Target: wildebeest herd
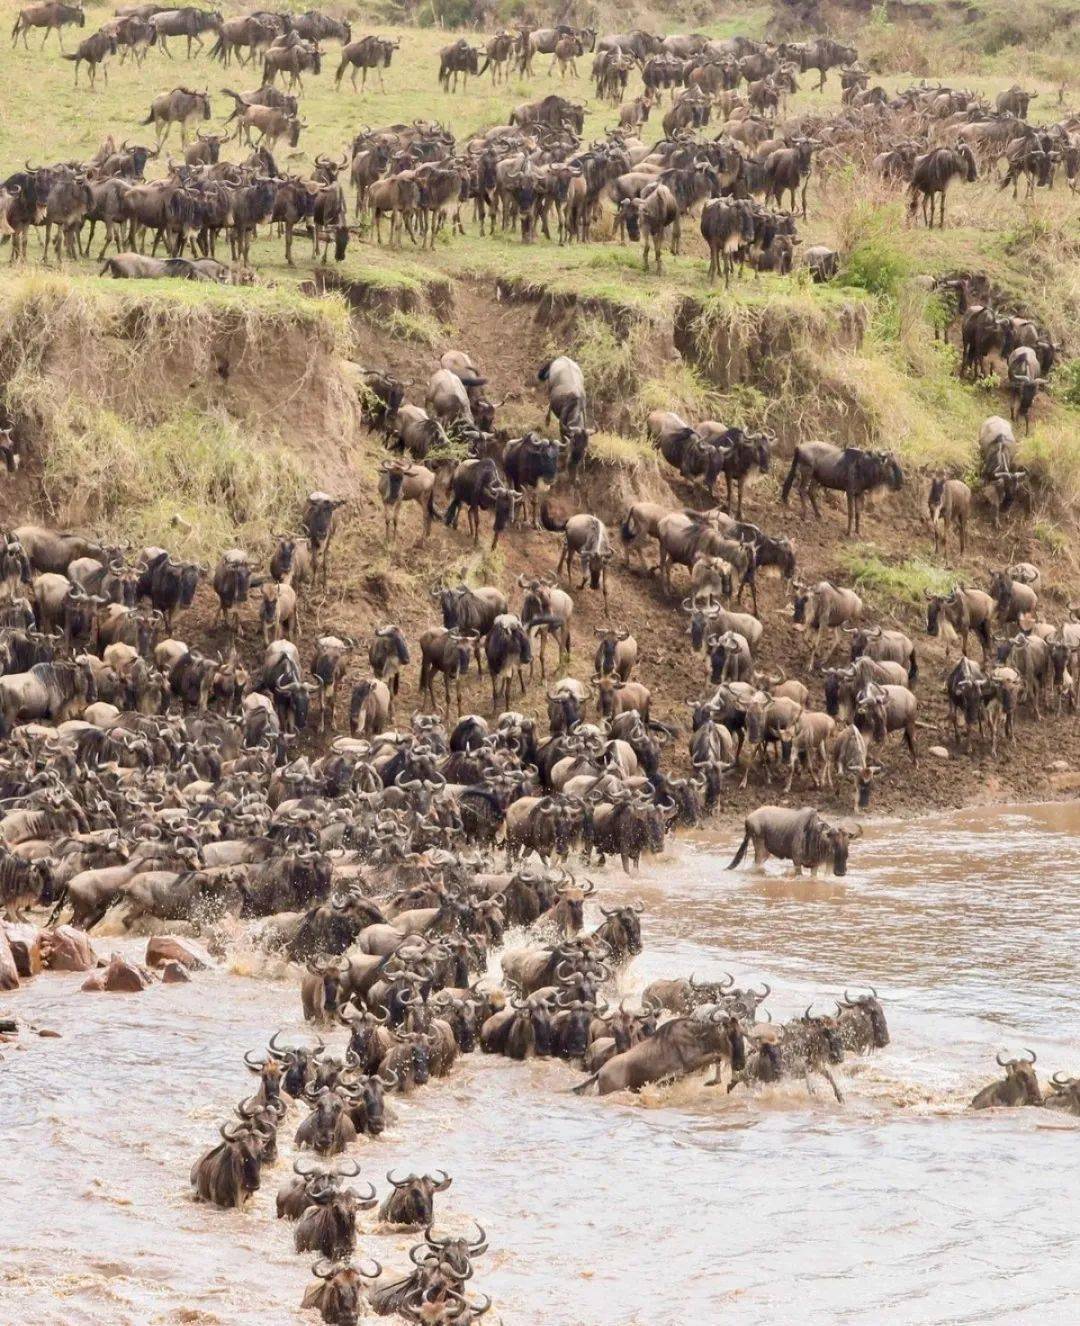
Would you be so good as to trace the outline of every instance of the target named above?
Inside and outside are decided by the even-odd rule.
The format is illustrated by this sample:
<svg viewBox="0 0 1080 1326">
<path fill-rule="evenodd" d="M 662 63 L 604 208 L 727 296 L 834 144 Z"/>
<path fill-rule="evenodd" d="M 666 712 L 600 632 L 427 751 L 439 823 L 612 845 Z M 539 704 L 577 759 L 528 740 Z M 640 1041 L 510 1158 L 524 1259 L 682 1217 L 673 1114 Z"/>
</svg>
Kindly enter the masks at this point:
<svg viewBox="0 0 1080 1326">
<path fill-rule="evenodd" d="M 811 176 L 827 177 L 848 164 L 907 187 L 911 217 L 943 223 L 949 185 L 1002 165 L 1001 187 L 1052 188 L 1060 171 L 1074 189 L 1080 176 L 1080 124 L 1074 116 L 1034 127 L 1026 119 L 1034 94 L 1014 85 L 990 104 L 970 90 L 921 83 L 891 95 L 871 82 L 854 49 L 829 37 L 782 43 L 638 31 L 604 34 L 566 26 L 498 31 L 480 50 L 463 37 L 441 50 L 438 80 L 448 93 L 471 75 L 532 77 L 537 55 L 552 55 L 552 68 L 577 78 L 576 58 L 590 54 L 597 101 L 618 111 L 618 122 L 592 143 L 584 139 L 585 104 L 555 92 L 518 105 L 503 122 L 460 142 L 440 119 L 362 128 L 336 153 L 318 156 L 308 177 L 283 169 L 273 155 L 283 143 L 296 150 L 306 125 L 301 108 L 304 75 L 320 75 L 324 41 L 341 44 L 335 86 L 346 74 L 379 84 L 401 42 L 371 33 L 354 41 L 350 24 L 312 10 L 302 15 L 264 11 L 227 18 L 202 8 L 128 5 L 64 58 L 89 69 L 90 83 L 112 56 L 141 64 L 151 47 L 174 59 L 168 41 L 184 39 L 189 60 L 213 37 L 209 58 L 261 70 L 261 85 L 244 92 L 221 89 L 233 104 L 221 131 L 202 132 L 213 113 L 209 90 L 177 85 L 156 97 L 138 125 L 155 127 L 155 147 L 129 143 L 125 133 L 110 135 L 92 159 L 26 167 L 7 177 L 0 195 L 0 238 L 10 238 L 13 258 L 27 256 L 27 231 L 43 225 L 57 262 L 91 253 L 96 225 L 105 227 L 98 259 L 110 276 L 249 280 L 252 238 L 268 229 L 284 235 L 286 263 L 293 265 L 293 232 L 312 238 L 314 258 L 342 260 L 359 224 L 398 245 L 404 234 L 421 247 L 463 229 L 467 209 L 481 233 L 519 229 L 522 239 L 582 243 L 611 232 L 643 243 L 644 265 L 661 271 L 663 245 L 677 254 L 687 215 L 695 215 L 709 255 L 709 276 L 730 279 L 735 264 L 783 274 L 792 271 Z M 839 111 L 787 114 L 787 101 L 803 74 L 818 74 L 821 88 L 829 70 L 839 70 L 843 101 Z M 12 31 L 15 45 L 33 28 L 49 33 L 86 22 L 82 6 L 46 0 L 22 11 Z M 841 267 L 838 253 L 818 243 L 805 249 L 802 262 L 815 280 L 830 280 Z M 175 124 L 183 160 L 168 158 L 165 177 L 146 181 L 146 167 L 158 161 Z M 655 142 L 643 136 L 652 111 L 662 112 L 665 91 L 671 96 Z M 237 162 L 221 158 L 230 141 L 252 150 Z M 221 236 L 228 237 L 231 267 L 217 258 Z M 346 184 L 355 192 L 354 220 L 350 224 Z"/>
<path fill-rule="evenodd" d="M 434 584 L 436 621 L 413 641 L 392 621 L 363 642 L 319 628 L 302 658 L 300 625 L 318 616 L 349 512 L 341 498 L 314 491 L 263 567 L 243 549 L 225 549 L 211 568 L 154 546 L 137 550 L 37 524 L 18 525 L 0 539 L 0 727 L 5 743 L 0 898 L 14 921 L 36 903 L 88 930 L 111 912 L 126 929 L 145 918 L 210 927 L 229 917 L 252 926 L 258 942 L 300 966 L 303 1016 L 346 1029 L 340 1054 L 275 1039 L 248 1063 L 261 1082 L 191 1173 L 199 1197 L 222 1206 L 240 1205 L 259 1184 L 292 1099 L 310 1107 L 293 1140 L 321 1160 L 297 1159 L 278 1209 L 296 1222 L 297 1249 L 320 1254 L 306 1301 L 330 1322 L 353 1323 L 360 1302 L 427 1323 L 472 1322 L 490 1306 L 464 1287 L 486 1242 L 440 1235 L 431 1202 L 447 1177 L 394 1176 L 379 1219 L 425 1230 L 404 1273 L 353 1258 L 358 1217 L 376 1198 L 344 1184 L 355 1164 L 337 1159 L 386 1126 L 385 1094 L 407 1093 L 449 1073 L 461 1052 L 562 1058 L 585 1072 L 578 1091 L 621 1092 L 723 1064 L 728 1088 L 822 1075 L 841 1099 L 834 1070 L 847 1054 L 884 1048 L 890 1035 L 876 994 L 850 994 L 838 1008 L 777 1023 L 757 1015 L 767 991 L 693 979 L 654 982 L 632 1007 L 612 993 L 613 981 L 642 947 L 640 904 L 603 908 L 596 928 L 586 927 L 594 887 L 568 867 L 617 856 L 626 872 L 726 803 L 726 781 L 851 783 L 853 811 L 866 807 L 894 732 L 917 760 L 918 691 L 926 685 L 916 640 L 874 620 L 855 590 L 801 580 L 793 541 L 739 518 L 746 483 L 771 464 L 774 438 L 660 415 L 649 422 L 658 453 L 711 495 L 723 477 L 732 509 L 666 511 L 635 502 L 614 534 L 588 510 L 557 517 L 549 490 L 574 495 L 589 445 L 587 381 L 565 355 L 537 372 L 560 434 L 495 443 L 484 375 L 466 352 L 450 349 L 430 376 L 425 411 L 405 403 L 405 384 L 383 370 L 364 373 L 363 402 L 371 424 L 392 442 L 378 485 L 392 539 L 406 499 L 419 507 L 421 537 L 465 507 L 477 540 L 482 512 L 494 512 L 496 539 L 533 524 L 559 537 L 558 565 L 517 577 L 518 607 L 498 585 Z M 1038 568 L 1020 563 L 996 573 L 987 591 L 958 587 L 928 603 L 928 629 L 980 641 L 982 666 L 963 652 L 946 680 L 958 755 L 981 739 L 1010 741 L 1025 709 L 1076 707 L 1080 626 L 1040 620 Z M 585 679 L 573 676 L 575 596 L 607 603 L 608 581 L 653 539 L 664 586 L 686 614 L 689 643 L 706 654 L 707 689 L 690 704 L 686 757 L 675 746 L 682 724 L 657 718 L 632 630 L 612 621 L 597 630 Z M 748 815 L 738 853 L 844 876 L 857 830 L 808 807 L 765 805 Z M 808 444 L 796 448 L 786 483 L 814 508 L 820 488 L 843 494 L 853 531 L 872 493 L 886 504 L 905 478 L 894 456 Z M 806 681 L 762 672 L 758 579 L 775 573 L 812 640 Z M 1005 1061 L 1006 1078 L 980 1094 L 975 1105 L 1053 1104 L 1077 1113 L 1076 1083 L 1056 1075 L 1045 1098 L 1026 1060 Z M 185 641 L 185 617 L 212 593 L 220 649 Z M 467 710 L 464 692 L 473 664 L 490 676 L 491 718 Z M 540 672 L 549 729 L 511 706 Z M 401 714 L 401 675 L 419 669 L 418 709 Z M 988 421 L 998 467 L 1012 434 L 1001 419 Z M 487 978 L 492 954 L 500 948 L 501 986 Z M 850 663 L 826 667 L 848 637 Z M 510 932 L 528 932 L 523 946 L 505 948 Z"/>
</svg>

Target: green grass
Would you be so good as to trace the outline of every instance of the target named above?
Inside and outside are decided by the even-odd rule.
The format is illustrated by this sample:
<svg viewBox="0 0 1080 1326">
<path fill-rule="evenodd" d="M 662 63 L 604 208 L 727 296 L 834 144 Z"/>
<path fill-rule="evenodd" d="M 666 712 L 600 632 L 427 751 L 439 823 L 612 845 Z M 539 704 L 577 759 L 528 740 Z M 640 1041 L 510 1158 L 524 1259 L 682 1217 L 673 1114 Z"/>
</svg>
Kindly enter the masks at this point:
<svg viewBox="0 0 1080 1326">
<path fill-rule="evenodd" d="M 917 558 L 892 562 L 884 560 L 868 546 L 861 544 L 839 550 L 839 561 L 858 589 L 873 597 L 902 602 L 909 606 L 919 608 L 924 604 L 924 592 L 947 593 L 956 582 L 956 577 L 940 567 Z"/>
</svg>

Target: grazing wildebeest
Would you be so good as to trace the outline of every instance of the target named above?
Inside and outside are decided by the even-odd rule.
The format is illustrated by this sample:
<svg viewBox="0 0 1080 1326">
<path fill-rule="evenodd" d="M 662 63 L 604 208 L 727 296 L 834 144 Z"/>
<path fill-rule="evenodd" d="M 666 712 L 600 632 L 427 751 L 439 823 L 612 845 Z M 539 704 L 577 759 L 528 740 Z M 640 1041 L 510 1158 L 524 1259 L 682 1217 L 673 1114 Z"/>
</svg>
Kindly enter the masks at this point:
<svg viewBox="0 0 1080 1326">
<path fill-rule="evenodd" d="M 795 875 L 800 876 L 805 865 L 814 877 L 822 867 L 838 876 L 846 875 L 849 842 L 861 835 L 861 828 L 846 829 L 829 825 L 814 808 L 791 809 L 766 804 L 746 817 L 744 837 L 728 869 L 735 869 L 742 863 L 749 845 L 753 843 L 756 867 L 761 868 L 770 855 L 792 861 Z"/>
<path fill-rule="evenodd" d="M 654 1035 L 609 1060 L 602 1068 L 573 1089 L 576 1094 L 584 1094 L 595 1082 L 600 1096 L 621 1090 L 636 1091 L 651 1082 L 680 1077 L 726 1059 L 733 1074 L 745 1068 L 745 1041 L 738 1019 L 727 1015 L 722 1007 L 701 1018 L 679 1017 L 664 1023 Z"/>
<path fill-rule="evenodd" d="M 1034 1067 L 1038 1057 L 1033 1051 L 1027 1050 L 1028 1059 L 1002 1059 L 1000 1052 L 996 1057 L 997 1064 L 1006 1070 L 1005 1078 L 989 1085 L 978 1092 L 971 1102 L 971 1108 L 976 1109 L 995 1107 L 1041 1106 L 1043 1101 Z"/>
<path fill-rule="evenodd" d="M 973 151 L 965 142 L 954 148 L 939 147 L 917 157 L 914 164 L 909 191 L 908 214 L 914 220 L 921 200 L 923 220 L 932 229 L 934 221 L 935 200 L 940 195 L 940 211 L 939 228 L 943 228 L 945 211 L 946 191 L 954 178 L 961 178 L 970 183 L 977 181 L 978 171 Z"/>
<path fill-rule="evenodd" d="M 896 492 L 903 486 L 903 473 L 895 455 L 880 451 L 866 451 L 855 447 L 841 448 L 822 441 L 796 445 L 791 466 L 781 491 L 781 501 L 787 505 L 791 490 L 796 484 L 803 513 L 808 499 L 816 517 L 820 519 L 821 514 L 817 504 L 816 491 L 819 486 L 845 493 L 847 505 L 847 533 L 848 537 L 860 534 L 860 518 L 865 495 L 882 486 Z"/>
</svg>

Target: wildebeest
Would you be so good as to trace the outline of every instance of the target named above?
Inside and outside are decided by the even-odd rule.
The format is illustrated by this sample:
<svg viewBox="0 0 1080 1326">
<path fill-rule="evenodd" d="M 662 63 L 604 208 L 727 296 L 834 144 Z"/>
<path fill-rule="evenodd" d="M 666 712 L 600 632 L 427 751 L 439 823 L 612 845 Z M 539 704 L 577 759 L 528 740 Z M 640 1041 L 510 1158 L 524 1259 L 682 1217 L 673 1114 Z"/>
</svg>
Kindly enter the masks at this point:
<svg viewBox="0 0 1080 1326">
<path fill-rule="evenodd" d="M 824 580 L 811 587 L 797 581 L 793 583 L 794 592 L 793 621 L 816 632 L 810 653 L 809 667 L 813 670 L 817 658 L 822 648 L 825 632 L 831 628 L 833 634 L 833 642 L 828 652 L 821 656 L 823 660 L 828 659 L 841 641 L 841 629 L 861 620 L 864 608 L 862 599 L 852 590 L 833 586 L 830 582 Z"/>
<path fill-rule="evenodd" d="M 190 1177 L 197 1198 L 222 1207 L 242 1208 L 260 1185 L 260 1151 L 263 1141 L 252 1128 L 226 1124 L 219 1128 L 223 1141 L 203 1155 L 193 1166 Z"/>
<path fill-rule="evenodd" d="M 1010 417 L 1014 422 L 1018 416 L 1023 419 L 1026 433 L 1030 433 L 1030 412 L 1039 388 L 1046 385 L 1047 379 L 1040 375 L 1039 361 L 1035 350 L 1028 346 L 1018 346 L 1009 353 L 1007 364 L 1008 385 L 1010 394 Z"/>
<path fill-rule="evenodd" d="M 401 1180 L 395 1178 L 393 1169 L 385 1175 L 392 1189 L 383 1201 L 378 1212 L 378 1219 L 384 1223 L 410 1228 L 429 1228 L 434 1222 L 434 1194 L 446 1191 L 451 1185 L 452 1179 L 444 1170 L 437 1171 L 438 1177 L 411 1173 Z"/>
<path fill-rule="evenodd" d="M 639 1091 L 642 1086 L 668 1078 L 682 1077 L 701 1068 L 727 1060 L 732 1073 L 740 1072 L 745 1066 L 745 1041 L 738 1019 L 728 1016 L 721 1007 L 705 1018 L 683 1017 L 673 1019 L 662 1025 L 653 1036 L 610 1059 L 602 1068 L 573 1089 L 576 1094 L 582 1094 L 596 1082 L 600 1096 L 621 1090 Z"/>
<path fill-rule="evenodd" d="M 971 1102 L 971 1108 L 976 1109 L 996 1107 L 1040 1106 L 1044 1103 L 1034 1068 L 1038 1056 L 1028 1049 L 1026 1059 L 1002 1059 L 1000 1052 L 996 1057 L 997 1064 L 1006 1070 L 1005 1078 L 989 1085 L 978 1092 Z"/>
<path fill-rule="evenodd" d="M 179 85 L 170 92 L 161 93 L 152 100 L 148 117 L 139 123 L 144 126 L 154 125 L 159 149 L 167 138 L 173 124 L 179 124 L 181 144 L 186 144 L 190 130 L 190 122 L 210 120 L 211 106 L 207 90 L 200 92 Z"/>
<path fill-rule="evenodd" d="M 30 28 L 45 28 L 42 48 L 53 30 L 57 32 L 60 49 L 63 50 L 62 28 L 66 25 L 85 26 L 86 19 L 82 2 L 72 5 L 55 0 L 46 0 L 20 10 L 12 31 L 12 45 L 15 46 L 21 34 L 24 45 L 28 50 L 27 36 Z"/>
<path fill-rule="evenodd" d="M 167 44 L 167 37 L 186 37 L 188 60 L 192 58 L 192 40 L 202 50 L 204 45 L 201 34 L 209 31 L 220 32 L 223 19 L 221 13 L 192 7 L 164 10 L 150 15 L 148 20 L 156 31 L 160 48 L 171 59 L 171 53 Z"/>
<path fill-rule="evenodd" d="M 816 491 L 819 486 L 845 493 L 847 504 L 847 536 L 859 535 L 861 513 L 865 495 L 882 486 L 896 492 L 903 486 L 903 473 L 895 455 L 880 451 L 867 451 L 853 447 L 841 448 L 825 442 L 812 442 L 796 445 L 790 469 L 781 491 L 781 500 L 786 506 L 792 488 L 796 482 L 803 513 L 808 499 L 815 515 L 819 520 L 821 515 L 817 504 Z"/>
<path fill-rule="evenodd" d="M 942 147 L 934 148 L 915 159 L 909 190 L 908 212 L 911 219 L 915 217 L 921 199 L 923 220 L 929 227 L 933 228 L 936 198 L 940 196 L 939 229 L 944 227 L 946 193 L 953 179 L 960 178 L 972 183 L 978 179 L 978 170 L 973 152 L 966 143 L 960 143 L 954 148 Z"/>
<path fill-rule="evenodd" d="M 994 610 L 994 601 L 990 595 L 978 590 L 970 590 L 958 584 L 947 596 L 923 591 L 928 603 L 927 635 L 938 636 L 943 622 L 959 635 L 961 654 L 966 656 L 969 634 L 973 631 L 979 639 L 984 661 L 989 653 L 992 641 L 990 626 Z"/>
<path fill-rule="evenodd" d="M 837 1024 L 840 1035 L 846 1049 L 856 1053 L 866 1053 L 873 1049 L 883 1048 L 889 1044 L 890 1037 L 884 1013 L 875 989 L 871 988 L 870 993 L 852 998 L 845 989 L 843 1003 L 838 1005 Z"/>
<path fill-rule="evenodd" d="M 559 356 L 540 367 L 538 374 L 539 381 L 547 383 L 549 396 L 545 424 L 553 415 L 559 422 L 561 440 L 569 446 L 568 468 L 571 478 L 576 477 L 587 447 L 590 433 L 586 423 L 586 397 L 584 376 L 579 365 L 567 356 Z"/>
<path fill-rule="evenodd" d="M 728 869 L 735 869 L 742 863 L 749 845 L 753 843 L 756 869 L 762 867 L 770 855 L 792 861 L 795 875 L 800 876 L 805 865 L 814 877 L 822 867 L 838 876 L 846 875 L 849 842 L 861 835 L 861 828 L 846 829 L 829 825 L 814 808 L 791 809 L 766 804 L 746 817 L 744 837 Z"/>
<path fill-rule="evenodd" d="M 966 549 L 966 532 L 972 497 L 971 490 L 963 480 L 946 478 L 944 474 L 939 473 L 932 479 L 928 499 L 928 516 L 933 530 L 935 554 L 941 545 L 947 560 L 949 528 L 954 527 L 958 536 L 961 557 Z"/>
<path fill-rule="evenodd" d="M 90 88 L 95 87 L 97 68 L 101 64 L 104 80 L 108 82 L 107 57 L 117 52 L 117 41 L 114 34 L 104 29 L 79 42 L 74 54 L 64 54 L 62 58 L 75 64 L 75 84 L 78 85 L 80 63 L 87 64 Z"/>
</svg>

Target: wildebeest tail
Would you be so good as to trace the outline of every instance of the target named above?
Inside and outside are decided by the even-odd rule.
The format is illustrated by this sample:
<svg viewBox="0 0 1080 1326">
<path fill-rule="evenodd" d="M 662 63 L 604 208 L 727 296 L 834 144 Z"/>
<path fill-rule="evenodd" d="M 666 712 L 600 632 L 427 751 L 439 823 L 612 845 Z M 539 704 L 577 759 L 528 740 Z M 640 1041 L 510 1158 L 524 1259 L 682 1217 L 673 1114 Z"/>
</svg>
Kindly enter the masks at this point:
<svg viewBox="0 0 1080 1326">
<path fill-rule="evenodd" d="M 582 1082 L 571 1088 L 572 1094 L 583 1095 L 596 1082 L 599 1076 L 599 1070 L 586 1079 Z"/>
<path fill-rule="evenodd" d="M 147 126 L 153 123 L 153 113 L 152 109 L 150 113 L 143 121 L 137 122 L 141 126 Z M 72 57 L 64 57 L 67 58 L 74 58 Z"/>
<path fill-rule="evenodd" d="M 793 456 L 791 466 L 784 482 L 781 493 L 781 499 L 782 503 L 787 504 L 791 490 L 797 474 L 799 462 L 799 448 L 796 446 Z"/>
<path fill-rule="evenodd" d="M 623 542 L 628 544 L 634 541 L 637 536 L 634 526 L 634 518 L 632 512 L 628 512 L 621 523 L 620 530 L 620 535 Z"/>
<path fill-rule="evenodd" d="M 541 528 L 549 532 L 561 532 L 565 531 L 567 522 L 559 523 L 552 517 L 547 503 L 546 502 L 541 506 L 540 519 Z"/>
<path fill-rule="evenodd" d="M 77 61 L 81 58 L 79 54 L 71 54 L 66 53 L 61 56 L 65 61 Z M 147 121 L 143 123 L 150 123 Z"/>
<path fill-rule="evenodd" d="M 430 517 L 439 521 L 444 518 L 443 514 L 439 512 L 435 504 L 434 489 L 429 492 L 427 504 L 427 511 Z"/>
<path fill-rule="evenodd" d="M 445 524 L 449 527 L 455 527 L 461 504 L 460 499 L 455 496 L 448 506 L 443 518 Z"/>
<path fill-rule="evenodd" d="M 916 652 L 913 648 L 909 657 L 908 670 L 908 680 L 913 686 L 918 676 L 918 668 Z"/>
<path fill-rule="evenodd" d="M 751 838 L 751 834 L 749 828 L 745 833 L 744 837 L 733 859 L 729 864 L 727 869 L 732 870 L 738 867 L 742 862 L 745 857 Z"/>
<path fill-rule="evenodd" d="M 538 380 L 542 382 L 547 381 L 548 379 L 550 368 L 553 361 L 547 361 L 539 370 L 537 374 Z"/>
</svg>

